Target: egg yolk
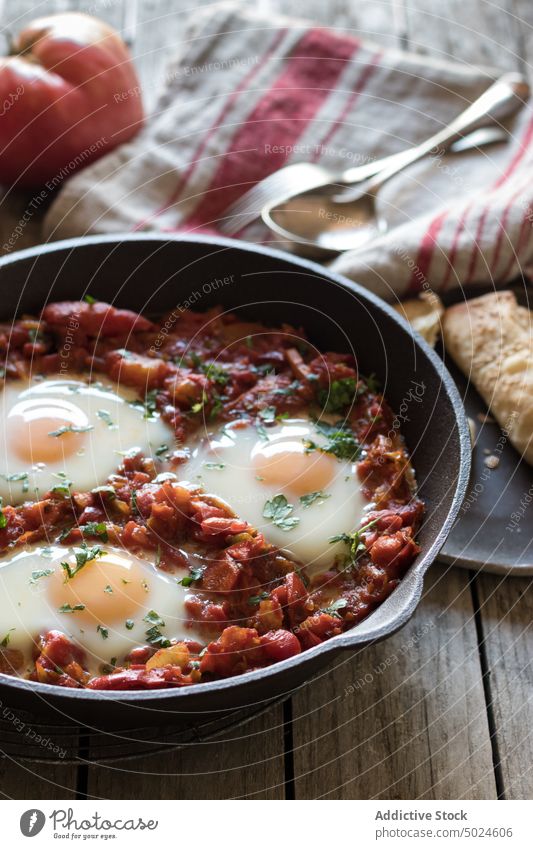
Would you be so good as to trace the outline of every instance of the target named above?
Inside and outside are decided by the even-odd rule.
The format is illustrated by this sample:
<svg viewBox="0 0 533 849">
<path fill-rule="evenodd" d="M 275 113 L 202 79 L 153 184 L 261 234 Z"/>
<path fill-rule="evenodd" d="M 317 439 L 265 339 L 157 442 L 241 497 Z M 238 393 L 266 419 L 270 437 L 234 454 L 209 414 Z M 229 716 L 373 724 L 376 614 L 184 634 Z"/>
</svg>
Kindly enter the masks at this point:
<svg viewBox="0 0 533 849">
<path fill-rule="evenodd" d="M 79 451 L 86 439 L 89 427 L 87 418 L 83 411 L 67 400 L 59 399 L 47 399 L 45 403 L 40 399 L 29 399 L 18 403 L 9 412 L 6 424 L 7 446 L 20 460 L 34 464 L 58 461 Z"/>
<path fill-rule="evenodd" d="M 252 461 L 254 472 L 257 478 L 264 483 L 284 490 L 288 490 L 298 496 L 308 493 L 325 489 L 335 477 L 336 469 L 336 461 L 331 457 L 319 452 L 306 452 L 304 445 L 300 442 L 286 442 L 276 443 L 257 446 L 252 453 Z"/>
<path fill-rule="evenodd" d="M 126 619 L 135 617 L 146 605 L 146 599 L 149 588 L 146 582 L 145 572 L 139 564 L 125 556 L 109 553 L 85 564 L 73 577 L 69 578 L 66 570 L 59 569 L 51 576 L 47 585 L 48 600 L 53 607 L 59 610 L 67 606 L 68 615 L 76 616 L 76 623 L 101 624 L 121 623 Z M 64 559 L 73 571 L 76 567 L 75 556 L 70 556 Z M 83 609 L 77 609 L 70 613 L 69 611 L 82 604 Z"/>
</svg>

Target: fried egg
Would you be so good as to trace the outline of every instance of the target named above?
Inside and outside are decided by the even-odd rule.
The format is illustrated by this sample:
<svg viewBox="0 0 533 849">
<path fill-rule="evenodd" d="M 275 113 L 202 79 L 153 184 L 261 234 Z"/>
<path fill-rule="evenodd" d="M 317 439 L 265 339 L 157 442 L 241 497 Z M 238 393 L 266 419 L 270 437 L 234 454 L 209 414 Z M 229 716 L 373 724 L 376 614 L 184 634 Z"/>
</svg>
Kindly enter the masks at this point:
<svg viewBox="0 0 533 849">
<path fill-rule="evenodd" d="M 71 482 L 73 491 L 86 491 L 104 483 L 120 464 L 120 453 L 136 449 L 152 455 L 165 445 L 172 446 L 172 430 L 161 420 L 158 413 L 140 402 L 135 391 L 114 384 L 104 378 L 91 383 L 81 378 L 70 380 L 57 375 L 40 380 L 7 382 L 2 393 L 1 410 L 3 425 L 0 432 L 0 493 L 5 503 L 18 504 L 29 498 L 33 499 L 67 480 Z"/>
<path fill-rule="evenodd" d="M 257 428 L 250 424 L 234 422 L 209 434 L 191 450 L 191 460 L 179 470 L 181 475 L 222 499 L 242 518 L 261 531 L 270 542 L 288 552 L 315 572 L 323 571 L 332 566 L 336 556 L 346 554 L 346 545 L 341 541 L 332 542 L 330 538 L 357 530 L 370 506 L 363 496 L 357 476 L 355 462 L 337 457 L 320 449 L 328 448 L 328 436 L 309 419 L 304 417 L 284 420 L 272 426 Z"/>
<path fill-rule="evenodd" d="M 162 572 L 150 559 L 142 559 L 127 550 L 105 544 L 95 548 L 91 546 L 68 548 L 57 545 L 43 548 L 36 546 L 28 547 L 0 560 L 0 641 L 3 646 L 20 650 L 30 670 L 32 649 L 40 634 L 52 629 L 59 630 L 87 652 L 88 670 L 97 675 L 103 665 L 121 662 L 132 648 L 152 642 L 159 632 L 166 639 L 197 639 L 194 631 L 188 627 L 184 605 L 185 589 L 178 582 L 180 576 Z M 84 552 L 90 554 L 100 553 L 84 562 Z"/>
</svg>

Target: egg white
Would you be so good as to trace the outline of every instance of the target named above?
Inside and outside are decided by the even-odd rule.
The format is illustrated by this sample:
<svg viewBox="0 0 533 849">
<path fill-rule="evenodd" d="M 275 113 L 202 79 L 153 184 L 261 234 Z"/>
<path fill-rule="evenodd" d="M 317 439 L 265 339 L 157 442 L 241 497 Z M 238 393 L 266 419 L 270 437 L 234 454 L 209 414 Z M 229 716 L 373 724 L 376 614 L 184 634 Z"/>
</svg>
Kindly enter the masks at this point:
<svg viewBox="0 0 533 849">
<path fill-rule="evenodd" d="M 330 542 L 331 537 L 353 531 L 358 528 L 371 506 L 362 494 L 355 463 L 331 458 L 334 464 L 334 476 L 326 488 L 323 497 L 318 497 L 306 507 L 292 489 L 279 484 L 273 485 L 259 479 L 253 467 L 253 458 L 267 438 L 270 445 L 277 445 L 313 442 L 318 447 L 327 445 L 327 437 L 319 431 L 311 420 L 302 416 L 259 430 L 251 424 L 243 427 L 241 422 L 228 424 L 211 432 L 195 446 L 191 446 L 191 459 L 180 470 L 180 475 L 200 485 L 207 491 L 223 499 L 237 514 L 263 533 L 268 541 L 285 550 L 315 573 L 325 571 L 333 565 L 335 558 L 346 554 L 346 545 L 341 542 Z M 283 529 L 263 515 L 266 503 L 278 494 L 284 495 L 292 509 L 289 516 L 299 521 L 291 529 Z M 311 468 L 320 452 L 312 451 L 307 454 L 307 462 Z M 287 482 L 291 482 L 291 470 L 287 468 Z"/>
<path fill-rule="evenodd" d="M 153 456 L 163 444 L 172 447 L 173 434 L 171 430 L 160 418 L 157 412 L 147 414 L 135 391 L 125 387 L 118 387 L 104 377 L 90 383 L 81 376 L 75 379 L 52 376 L 40 380 L 7 382 L 1 394 L 0 409 L 3 425 L 0 429 L 0 494 L 5 503 L 18 504 L 29 499 L 34 500 L 66 479 L 71 481 L 73 491 L 86 491 L 103 484 L 119 465 L 122 454 L 136 449 Z M 17 455 L 13 445 L 13 432 L 24 415 L 38 416 L 49 411 L 60 416 L 63 410 L 69 420 L 88 428 L 75 436 L 79 446 L 75 453 L 64 453 L 56 459 L 46 460 L 39 456 L 41 442 L 29 445 L 30 458 L 26 460 Z M 58 450 L 62 449 L 64 435 L 45 435 L 44 439 L 58 440 Z"/>
<path fill-rule="evenodd" d="M 143 621 L 150 611 L 155 611 L 165 624 L 160 626 L 161 633 L 170 640 L 197 639 L 197 634 L 188 624 L 184 603 L 186 591 L 178 582 L 182 574 L 167 574 L 155 566 L 152 559 L 141 559 L 129 551 L 104 544 L 105 553 L 124 564 L 124 575 L 128 576 L 128 563 L 138 570 L 142 576 L 142 603 L 136 605 L 129 616 L 128 629 L 125 617 L 113 614 L 113 598 L 109 595 L 109 613 L 101 623 L 80 621 L 80 612 L 61 612 L 51 589 L 51 580 L 64 582 L 64 571 L 60 564 L 72 556 L 73 549 L 57 545 L 45 547 L 30 546 L 0 560 L 0 642 L 9 648 L 18 649 L 24 656 L 27 672 L 31 671 L 31 655 L 39 636 L 52 629 L 60 631 L 87 652 L 87 667 L 92 674 L 98 674 L 114 657 L 118 665 L 132 648 L 147 644 L 146 632 L 150 627 L 150 621 Z M 91 569 L 90 563 L 83 568 Z M 41 574 L 48 571 L 53 574 Z"/>
</svg>

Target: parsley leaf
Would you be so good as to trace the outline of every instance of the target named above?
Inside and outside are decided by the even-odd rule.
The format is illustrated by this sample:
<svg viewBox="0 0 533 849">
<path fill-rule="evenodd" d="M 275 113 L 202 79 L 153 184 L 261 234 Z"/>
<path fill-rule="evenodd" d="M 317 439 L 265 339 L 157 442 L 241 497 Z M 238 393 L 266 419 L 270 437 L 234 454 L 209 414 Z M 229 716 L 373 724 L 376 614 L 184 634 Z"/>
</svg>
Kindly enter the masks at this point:
<svg viewBox="0 0 533 849">
<path fill-rule="evenodd" d="M 108 629 L 105 627 L 99 624 L 96 629 L 101 635 L 103 639 L 108 639 L 109 633 Z"/>
<path fill-rule="evenodd" d="M 67 603 L 62 605 L 58 609 L 60 613 L 72 613 L 77 611 L 81 611 L 85 609 L 85 604 L 77 604 L 73 606 Z"/>
<path fill-rule="evenodd" d="M 54 477 L 56 477 L 62 482 L 54 486 L 51 491 L 57 495 L 61 495 L 70 496 L 70 488 L 72 485 L 72 481 L 68 480 L 64 472 L 54 473 Z"/>
<path fill-rule="evenodd" d="M 8 475 L 1 475 L 7 482 L 22 482 L 22 492 L 24 493 L 28 491 L 29 487 L 28 473 L 24 472 L 15 473 Z"/>
<path fill-rule="evenodd" d="M 380 393 L 380 384 L 373 372 L 372 374 L 365 378 L 364 377 L 364 381 L 368 390 L 373 393 Z"/>
<path fill-rule="evenodd" d="M 317 395 L 318 400 L 321 406 L 328 412 L 343 412 L 346 408 L 352 404 L 357 396 L 357 382 L 355 378 L 343 378 L 341 379 L 332 381 L 331 385 L 326 389 L 319 389 Z"/>
<path fill-rule="evenodd" d="M 108 411 L 104 409 L 96 410 L 96 415 L 106 424 L 109 429 L 117 429 L 117 425 L 112 421 L 111 415 Z"/>
<path fill-rule="evenodd" d="M 108 542 L 108 536 L 107 527 L 105 522 L 89 522 L 89 523 L 79 526 L 79 530 L 84 534 L 95 536 L 99 536 L 103 542 Z"/>
<path fill-rule="evenodd" d="M 109 485 L 104 485 L 93 488 L 91 491 L 94 494 L 100 495 L 103 500 L 115 500 L 117 497 L 116 492 L 113 486 Z"/>
<path fill-rule="evenodd" d="M 293 512 L 293 505 L 288 503 L 286 497 L 282 494 L 277 494 L 272 499 L 267 501 L 263 510 L 263 517 L 271 520 L 274 525 L 285 531 L 291 530 L 299 524 L 300 518 L 289 515 Z"/>
<path fill-rule="evenodd" d="M 9 629 L 9 630 L 1 641 L 0 644 L 3 648 L 7 647 L 10 641 L 10 635 L 12 631 L 17 630 L 14 628 Z"/>
<path fill-rule="evenodd" d="M 83 541 L 79 547 L 74 549 L 74 553 L 76 565 L 73 569 L 68 562 L 64 561 L 60 564 L 66 575 L 65 580 L 70 580 L 89 562 L 106 554 L 98 544 L 90 548 Z"/>
<path fill-rule="evenodd" d="M 160 628 L 166 626 L 164 621 L 154 610 L 150 610 L 143 619 L 143 621 L 152 626 L 145 632 L 147 640 L 151 645 L 155 645 L 161 648 L 168 648 L 172 642 L 161 633 Z"/>
<path fill-rule="evenodd" d="M 321 503 L 331 495 L 322 491 L 314 491 L 300 496 L 300 502 L 305 509 L 310 506 L 317 501 Z"/>
<path fill-rule="evenodd" d="M 134 626 L 134 621 L 131 619 L 127 619 L 125 622 L 125 626 L 127 630 L 132 630 Z"/>
<path fill-rule="evenodd" d="M 183 578 L 177 581 L 177 583 L 184 587 L 189 587 L 193 583 L 197 581 L 201 580 L 203 574 L 204 568 L 200 567 L 193 567 L 190 571 L 189 575 L 184 576 Z"/>
<path fill-rule="evenodd" d="M 376 518 L 352 533 L 342 533 L 329 538 L 330 543 L 342 542 L 348 546 L 349 550 L 349 555 L 347 559 L 347 568 L 349 568 L 359 560 L 367 550 L 366 545 L 362 539 L 362 534 L 371 528 L 376 524 L 377 520 Z"/>
<path fill-rule="evenodd" d="M 29 583 L 33 585 L 40 579 L 44 577 L 48 577 L 49 575 L 53 574 L 54 570 L 47 568 L 49 569 L 36 570 L 32 571 L 31 576 Z"/>
<path fill-rule="evenodd" d="M 305 443 L 307 451 L 317 450 L 331 454 L 342 460 L 354 461 L 359 458 L 361 451 L 361 447 L 357 441 L 352 431 L 341 422 L 334 425 L 316 421 L 315 426 L 318 432 L 327 437 L 328 441 L 325 445 L 320 445 L 308 439 Z"/>
<path fill-rule="evenodd" d="M 347 599 L 343 598 L 340 598 L 335 601 L 328 607 L 323 609 L 322 613 L 323 612 L 335 617 L 341 618 L 338 611 L 346 607 L 348 603 Z"/>
<path fill-rule="evenodd" d="M 250 596 L 248 599 L 248 604 L 252 605 L 256 605 L 260 603 L 261 601 L 266 599 L 269 598 L 269 593 L 265 592 L 261 592 L 260 594 L 254 596 Z"/>
<path fill-rule="evenodd" d="M 48 433 L 48 436 L 55 437 L 59 437 L 65 434 L 70 433 L 83 433 L 94 429 L 94 425 L 79 426 L 73 425 L 65 425 L 61 427 L 54 431 Z"/>
<path fill-rule="evenodd" d="M 271 423 L 275 422 L 277 412 L 275 406 L 268 406 L 260 410 L 258 414 L 261 419 L 266 423 Z"/>
<path fill-rule="evenodd" d="M 2 509 L 3 499 L 0 495 L 0 529 L 4 529 L 7 525 L 7 518 Z"/>
</svg>

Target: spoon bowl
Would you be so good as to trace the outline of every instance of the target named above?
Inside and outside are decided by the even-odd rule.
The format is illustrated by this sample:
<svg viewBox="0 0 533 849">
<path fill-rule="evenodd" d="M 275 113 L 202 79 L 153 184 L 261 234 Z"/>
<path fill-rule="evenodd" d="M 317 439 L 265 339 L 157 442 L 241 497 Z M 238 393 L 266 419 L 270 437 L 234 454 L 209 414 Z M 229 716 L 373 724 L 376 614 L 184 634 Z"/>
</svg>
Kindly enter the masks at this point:
<svg viewBox="0 0 533 849">
<path fill-rule="evenodd" d="M 376 215 L 373 196 L 366 194 L 352 203 L 340 205 L 334 201 L 333 196 L 338 187 L 330 186 L 327 192 L 310 191 L 273 206 L 264 208 L 262 212 L 262 219 L 269 228 L 278 242 L 287 250 L 312 258 L 327 258 L 344 251 L 358 249 L 387 230 L 387 223 Z"/>
</svg>

